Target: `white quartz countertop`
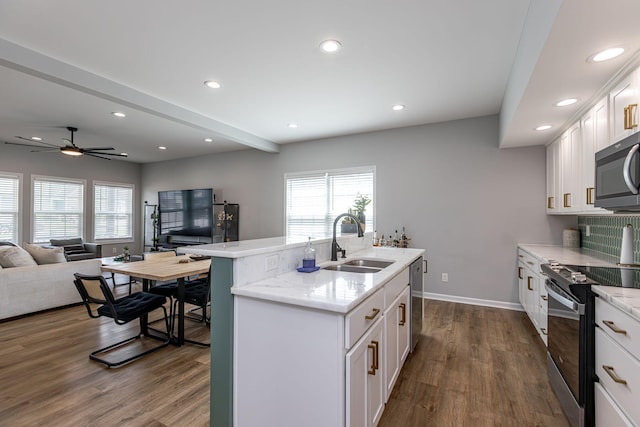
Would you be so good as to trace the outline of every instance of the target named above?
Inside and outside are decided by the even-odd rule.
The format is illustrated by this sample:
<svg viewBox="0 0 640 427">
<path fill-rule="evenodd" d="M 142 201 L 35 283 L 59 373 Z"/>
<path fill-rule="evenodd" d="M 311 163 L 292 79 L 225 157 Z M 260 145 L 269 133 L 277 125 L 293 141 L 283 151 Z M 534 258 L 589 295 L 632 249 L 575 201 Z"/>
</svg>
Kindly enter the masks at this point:
<svg viewBox="0 0 640 427">
<path fill-rule="evenodd" d="M 624 312 L 632 316 L 640 321 L 640 289 L 634 288 L 629 288 L 593 285 L 591 288 L 594 292 Z"/>
<path fill-rule="evenodd" d="M 280 251 L 284 249 L 299 246 L 303 246 L 307 243 L 307 239 L 279 237 L 248 240 L 192 246 L 178 248 L 178 252 L 190 253 L 190 254 L 214 256 L 225 258 L 238 258 L 267 253 Z M 312 241 L 316 243 L 332 239 L 321 239 Z"/>
<path fill-rule="evenodd" d="M 618 260 L 616 257 L 609 256 L 595 251 L 583 248 L 569 248 L 561 246 L 528 244 L 519 244 L 518 247 L 523 249 L 532 255 L 546 263 L 552 260 L 565 265 L 578 265 L 598 267 L 615 267 Z"/>
<path fill-rule="evenodd" d="M 347 313 L 390 280 L 424 253 L 424 249 L 411 249 L 370 247 L 351 254 L 346 259 L 335 262 L 326 262 L 318 265 L 323 266 L 339 264 L 353 259 L 372 258 L 394 261 L 394 263 L 379 272 L 366 274 L 327 270 L 321 269 L 312 273 L 290 272 L 239 287 L 232 287 L 231 292 L 237 296 L 254 298 L 341 313 Z"/>
</svg>

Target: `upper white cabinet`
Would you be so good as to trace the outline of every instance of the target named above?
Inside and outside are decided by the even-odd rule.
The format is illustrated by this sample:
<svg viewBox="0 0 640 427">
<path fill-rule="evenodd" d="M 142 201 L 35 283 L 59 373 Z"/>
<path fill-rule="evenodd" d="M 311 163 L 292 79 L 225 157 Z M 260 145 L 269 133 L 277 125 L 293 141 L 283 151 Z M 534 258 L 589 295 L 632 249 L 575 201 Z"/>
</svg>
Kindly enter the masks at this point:
<svg viewBox="0 0 640 427">
<path fill-rule="evenodd" d="M 581 153 L 581 133 L 580 122 L 577 122 L 566 131 L 560 138 L 560 145 L 561 149 L 560 164 L 561 170 L 560 175 L 561 179 L 560 183 L 562 199 L 561 203 L 559 207 L 560 212 L 571 213 L 581 211 L 581 205 L 579 196 L 581 185 L 582 158 Z"/>
<path fill-rule="evenodd" d="M 594 207 L 595 197 L 595 153 L 609 145 L 608 106 L 608 98 L 605 97 L 593 107 L 590 111 L 585 114 L 581 120 L 582 150 L 582 181 L 580 193 L 580 211 L 587 213 L 606 213 L 606 210 Z"/>
<path fill-rule="evenodd" d="M 559 205 L 558 203 L 560 191 L 560 139 L 558 139 L 546 147 L 546 164 L 547 203 L 546 208 L 547 214 L 553 214 L 559 212 Z"/>
<path fill-rule="evenodd" d="M 640 102 L 640 70 L 636 70 L 624 79 L 610 91 L 609 97 L 610 109 L 610 143 L 614 143 L 640 130 L 639 125 L 640 115 L 638 111 L 638 105 Z"/>
</svg>

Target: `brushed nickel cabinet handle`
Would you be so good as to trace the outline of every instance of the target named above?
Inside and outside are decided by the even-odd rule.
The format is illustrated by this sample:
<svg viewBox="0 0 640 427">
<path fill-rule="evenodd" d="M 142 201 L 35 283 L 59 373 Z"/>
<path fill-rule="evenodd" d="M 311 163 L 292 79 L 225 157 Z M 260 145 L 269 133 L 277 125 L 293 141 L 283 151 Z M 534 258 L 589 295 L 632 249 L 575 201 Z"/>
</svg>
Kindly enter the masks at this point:
<svg viewBox="0 0 640 427">
<path fill-rule="evenodd" d="M 534 290 L 531 285 L 531 282 L 533 278 L 530 276 L 528 276 L 527 279 L 527 286 L 528 290 L 532 291 Z"/>
<path fill-rule="evenodd" d="M 628 331 L 618 328 L 613 321 L 607 320 L 603 320 L 603 323 L 613 331 L 614 333 L 626 335 Z"/>
<path fill-rule="evenodd" d="M 371 375 L 375 375 L 376 373 L 376 369 L 375 358 L 376 358 L 375 354 L 376 350 L 376 346 L 372 343 L 373 344 L 369 344 L 367 347 L 372 350 L 372 360 L 370 369 L 368 370 L 368 374 Z"/>
<path fill-rule="evenodd" d="M 612 379 L 615 383 L 626 385 L 627 381 L 619 377 L 615 372 L 614 367 L 606 365 L 602 365 L 602 366 L 605 371 Z"/>
<path fill-rule="evenodd" d="M 405 303 L 401 303 L 399 306 L 399 307 L 401 310 L 401 318 L 399 322 L 399 326 L 404 326 L 406 322 L 406 305 Z"/>
<path fill-rule="evenodd" d="M 374 308 L 372 310 L 372 314 L 370 315 L 365 315 L 365 319 L 368 320 L 372 320 L 380 313 L 380 309 Z"/>
</svg>

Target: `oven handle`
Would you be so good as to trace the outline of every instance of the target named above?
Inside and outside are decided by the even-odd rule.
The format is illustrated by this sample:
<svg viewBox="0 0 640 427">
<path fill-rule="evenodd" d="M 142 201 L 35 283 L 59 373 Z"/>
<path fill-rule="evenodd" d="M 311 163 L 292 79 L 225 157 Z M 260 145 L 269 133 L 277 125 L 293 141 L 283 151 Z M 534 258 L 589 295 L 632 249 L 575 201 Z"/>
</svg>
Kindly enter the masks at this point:
<svg viewBox="0 0 640 427">
<path fill-rule="evenodd" d="M 629 151 L 625 159 L 623 169 L 623 176 L 625 183 L 633 195 L 638 194 L 639 191 L 637 185 L 633 182 L 630 171 L 631 166 L 631 162 L 633 158 L 633 156 L 637 153 L 640 148 L 640 144 L 635 144 Z"/>
<path fill-rule="evenodd" d="M 571 310 L 580 315 L 584 315 L 585 305 L 577 302 L 562 294 L 566 293 L 561 289 L 554 283 L 550 280 L 548 278 L 545 282 L 545 287 L 550 297 L 551 297 L 567 308 Z"/>
</svg>

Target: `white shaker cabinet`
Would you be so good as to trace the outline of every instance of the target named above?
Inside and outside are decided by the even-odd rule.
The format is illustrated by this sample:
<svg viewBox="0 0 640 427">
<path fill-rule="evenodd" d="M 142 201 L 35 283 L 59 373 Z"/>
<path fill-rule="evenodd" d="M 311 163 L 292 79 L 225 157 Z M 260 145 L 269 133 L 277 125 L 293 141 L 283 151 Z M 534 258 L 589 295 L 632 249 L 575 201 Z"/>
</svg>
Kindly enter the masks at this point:
<svg viewBox="0 0 640 427">
<path fill-rule="evenodd" d="M 638 126 L 640 119 L 640 114 L 638 110 L 638 105 L 640 102 L 640 70 L 636 70 L 630 74 L 609 92 L 610 118 L 610 142 L 614 143 L 640 130 Z"/>
<path fill-rule="evenodd" d="M 547 214 L 553 214 L 558 213 L 559 209 L 560 181 L 560 140 L 559 138 L 546 147 L 546 187 L 547 191 L 546 210 Z"/>
<path fill-rule="evenodd" d="M 582 165 L 581 144 L 582 144 L 580 122 L 577 122 L 561 135 L 560 142 L 561 146 L 560 183 L 562 199 L 559 210 L 563 213 L 571 213 L 578 212 L 581 208 L 580 195 Z"/>
<path fill-rule="evenodd" d="M 545 277 L 540 270 L 540 266 L 541 260 L 524 250 L 519 248 L 517 270 L 519 298 L 520 302 L 543 342 L 547 346 L 547 324 L 548 298 L 544 283 Z"/>
<path fill-rule="evenodd" d="M 404 286 L 400 294 L 386 308 L 384 317 L 385 329 L 386 365 L 385 378 L 385 402 L 387 402 L 397 379 L 403 364 L 409 354 L 411 330 L 410 329 L 410 287 Z"/>
<path fill-rule="evenodd" d="M 581 121 L 582 147 L 582 182 L 580 194 L 580 204 L 582 213 L 609 213 L 611 212 L 601 208 L 595 207 L 595 153 L 609 145 L 608 106 L 608 98 L 606 97 L 599 102 L 588 112 L 583 117 Z"/>
</svg>

